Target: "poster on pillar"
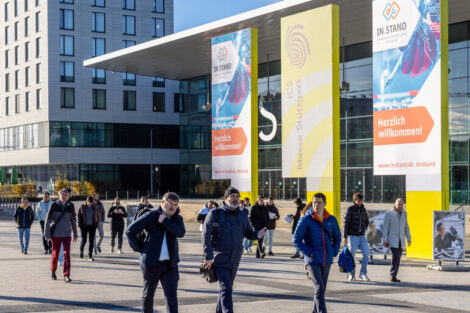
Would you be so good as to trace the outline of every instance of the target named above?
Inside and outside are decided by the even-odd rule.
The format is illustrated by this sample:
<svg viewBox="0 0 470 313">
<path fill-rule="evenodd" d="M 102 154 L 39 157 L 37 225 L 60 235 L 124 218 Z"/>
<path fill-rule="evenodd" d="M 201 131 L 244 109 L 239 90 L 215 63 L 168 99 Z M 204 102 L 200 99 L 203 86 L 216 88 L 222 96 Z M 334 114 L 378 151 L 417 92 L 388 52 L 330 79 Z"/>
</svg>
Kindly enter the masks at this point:
<svg viewBox="0 0 470 313">
<path fill-rule="evenodd" d="M 213 38 L 211 47 L 212 55 L 212 179 L 232 179 L 232 184 L 244 191 L 251 191 L 251 185 L 247 186 L 251 181 L 253 174 L 253 157 L 252 120 L 257 117 L 252 108 L 252 94 L 257 91 L 257 72 L 252 73 L 252 68 L 256 69 L 253 60 L 257 63 L 257 36 L 256 29 L 251 28 Z"/>
<path fill-rule="evenodd" d="M 433 211 L 433 260 L 464 261 L 465 255 L 465 212 Z"/>
<path fill-rule="evenodd" d="M 340 205 L 330 199 L 337 191 L 339 200 L 340 178 L 339 171 L 340 167 L 339 160 L 340 141 L 339 132 L 339 8 L 335 4 L 322 7 L 286 17 L 281 19 L 281 52 L 282 92 L 282 176 L 286 178 L 307 177 L 307 192 L 322 192 L 326 194 L 331 207 Z"/>
<path fill-rule="evenodd" d="M 373 0 L 373 105 L 374 175 L 409 175 L 414 177 L 412 186 L 407 186 L 408 190 L 415 190 L 415 184 L 422 187 L 417 190 L 437 191 L 441 190 L 441 42 L 441 0 Z"/>
</svg>

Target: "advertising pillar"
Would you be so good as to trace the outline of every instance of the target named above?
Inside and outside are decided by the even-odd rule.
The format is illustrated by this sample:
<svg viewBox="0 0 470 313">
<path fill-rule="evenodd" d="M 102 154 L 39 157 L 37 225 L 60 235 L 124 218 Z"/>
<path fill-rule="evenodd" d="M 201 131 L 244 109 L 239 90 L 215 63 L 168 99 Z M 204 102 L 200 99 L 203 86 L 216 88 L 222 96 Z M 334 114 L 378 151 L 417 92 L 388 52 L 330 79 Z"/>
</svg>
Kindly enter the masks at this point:
<svg viewBox="0 0 470 313">
<path fill-rule="evenodd" d="M 281 23 L 281 61 L 282 83 L 282 176 L 288 178 L 307 177 L 307 202 L 311 201 L 314 193 L 321 192 L 327 196 L 327 209 L 339 219 L 340 213 L 340 146 L 339 123 L 339 7 L 335 5 L 328 5 L 323 7 L 282 18 Z"/>
<path fill-rule="evenodd" d="M 258 93 L 258 79 L 257 29 L 251 28 L 212 38 L 212 179 L 231 179 L 231 185 L 239 189 L 242 197 L 249 197 L 253 203 L 258 193 L 258 117 L 257 97 Z"/>
<path fill-rule="evenodd" d="M 373 94 L 374 112 L 373 116 L 374 128 L 374 175 L 406 175 L 406 206 L 413 244 L 407 249 L 407 256 L 414 258 L 432 259 L 433 210 L 448 210 L 449 200 L 448 129 L 448 39 L 447 0 L 373 0 Z"/>
</svg>

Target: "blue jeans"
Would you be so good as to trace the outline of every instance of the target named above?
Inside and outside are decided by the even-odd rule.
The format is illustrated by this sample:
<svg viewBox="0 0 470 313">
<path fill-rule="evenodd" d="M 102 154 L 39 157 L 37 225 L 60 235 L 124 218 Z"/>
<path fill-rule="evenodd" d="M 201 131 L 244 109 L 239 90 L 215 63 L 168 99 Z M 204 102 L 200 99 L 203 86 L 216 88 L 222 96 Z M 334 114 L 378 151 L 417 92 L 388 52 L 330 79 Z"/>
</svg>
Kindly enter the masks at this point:
<svg viewBox="0 0 470 313">
<path fill-rule="evenodd" d="M 30 228 L 18 228 L 18 238 L 23 252 L 27 252 L 28 246 L 29 246 L 30 234 Z"/>
<path fill-rule="evenodd" d="M 228 268 L 215 266 L 214 268 L 219 284 L 220 288 L 219 293 L 216 310 L 216 313 L 233 313 L 233 304 L 232 295 L 233 289 L 232 289 L 238 268 Z"/>
<path fill-rule="evenodd" d="M 308 264 L 307 268 L 314 286 L 313 303 L 313 313 L 327 313 L 325 297 L 326 290 L 329 273 L 331 264 L 327 265 L 324 267 L 320 265 L 316 264 Z"/>
<path fill-rule="evenodd" d="M 265 240 L 264 238 L 265 247 L 267 244 L 268 248 L 268 251 L 271 252 L 272 252 L 273 238 L 274 233 L 274 229 L 269 229 L 271 230 L 267 230 L 265 234 Z"/>
<path fill-rule="evenodd" d="M 244 249 L 247 250 L 253 246 L 253 242 L 255 241 L 251 240 L 250 240 L 246 238 L 244 238 Z"/>
<path fill-rule="evenodd" d="M 369 246 L 365 235 L 363 236 L 356 236 L 350 235 L 352 236 L 348 236 L 349 240 L 349 249 L 353 257 L 354 257 L 357 249 L 359 248 L 361 251 L 363 256 L 360 274 L 367 274 L 367 267 L 369 256 Z M 355 271 L 355 270 L 350 274 L 354 275 Z"/>
</svg>

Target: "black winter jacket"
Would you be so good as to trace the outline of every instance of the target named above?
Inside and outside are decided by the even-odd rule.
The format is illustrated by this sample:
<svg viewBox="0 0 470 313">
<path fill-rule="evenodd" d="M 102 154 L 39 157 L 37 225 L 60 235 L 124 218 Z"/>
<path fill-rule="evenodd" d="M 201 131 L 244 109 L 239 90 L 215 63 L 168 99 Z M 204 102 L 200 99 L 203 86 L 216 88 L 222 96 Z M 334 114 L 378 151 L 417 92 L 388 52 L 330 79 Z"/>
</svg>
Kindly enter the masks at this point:
<svg viewBox="0 0 470 313">
<path fill-rule="evenodd" d="M 344 232 L 343 236 L 346 238 L 351 235 L 356 236 L 363 236 L 367 229 L 369 224 L 369 220 L 367 212 L 364 206 L 359 207 L 354 204 L 348 208 L 345 216 L 344 223 L 344 229 L 343 227 Z"/>
<path fill-rule="evenodd" d="M 24 209 L 23 207 L 19 206 L 16 210 L 14 214 L 15 221 L 17 225 L 17 228 L 30 228 L 32 224 L 34 221 L 34 213 L 31 207 L 29 205 L 28 207 Z"/>
<path fill-rule="evenodd" d="M 116 207 L 114 204 L 109 210 L 107 215 L 109 219 L 110 217 L 111 219 L 111 228 L 119 230 L 119 229 L 123 229 L 125 224 L 124 220 L 128 215 L 124 207 L 122 206 Z M 115 212 L 118 208 L 119 209 L 123 211 L 123 214 L 119 214 Z"/>
<path fill-rule="evenodd" d="M 270 218 L 269 220 L 268 227 L 269 230 L 274 230 L 276 227 L 276 220 L 279 220 L 280 216 L 278 208 L 273 205 L 267 205 L 268 211 L 269 212 L 275 214 L 275 218 L 273 219 Z"/>
<path fill-rule="evenodd" d="M 252 225 L 255 230 L 260 230 L 269 225 L 269 211 L 267 206 L 265 205 L 261 206 L 257 203 L 253 205 L 251 210 L 249 219 L 250 219 Z"/>
<path fill-rule="evenodd" d="M 301 204 L 297 206 L 295 215 L 294 215 L 293 219 L 292 230 L 292 234 L 294 234 L 296 228 L 300 218 L 301 212 L 306 205 L 305 203 L 301 203 Z"/>
</svg>

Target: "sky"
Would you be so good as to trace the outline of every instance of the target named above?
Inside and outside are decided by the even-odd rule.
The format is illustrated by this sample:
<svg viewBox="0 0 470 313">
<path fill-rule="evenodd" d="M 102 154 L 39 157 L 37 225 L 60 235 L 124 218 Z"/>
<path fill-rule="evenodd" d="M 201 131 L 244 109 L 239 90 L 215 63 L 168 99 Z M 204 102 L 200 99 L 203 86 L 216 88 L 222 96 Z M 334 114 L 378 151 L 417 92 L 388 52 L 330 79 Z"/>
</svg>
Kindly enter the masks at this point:
<svg viewBox="0 0 470 313">
<path fill-rule="evenodd" d="M 221 19 L 227 17 L 248 11 L 280 1 L 282 0 L 174 0 L 174 5 L 175 9 L 174 14 L 174 31 L 177 32 Z"/>
</svg>

